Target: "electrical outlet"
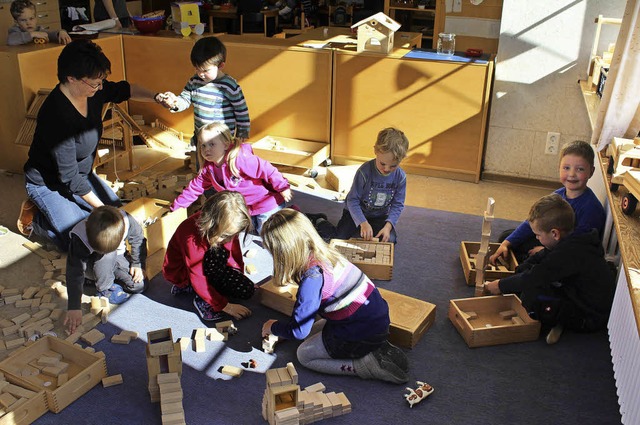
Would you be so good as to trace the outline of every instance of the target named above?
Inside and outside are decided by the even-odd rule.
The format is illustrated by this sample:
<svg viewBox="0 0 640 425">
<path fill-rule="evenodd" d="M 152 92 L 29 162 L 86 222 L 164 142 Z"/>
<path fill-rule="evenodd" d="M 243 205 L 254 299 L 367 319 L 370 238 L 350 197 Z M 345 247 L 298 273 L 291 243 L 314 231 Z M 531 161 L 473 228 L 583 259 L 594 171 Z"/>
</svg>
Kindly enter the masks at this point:
<svg viewBox="0 0 640 425">
<path fill-rule="evenodd" d="M 454 0 L 453 5 L 453 12 L 458 13 L 462 11 L 462 0 Z"/>
<path fill-rule="evenodd" d="M 547 135 L 545 149 L 545 154 L 553 155 L 557 154 L 559 149 L 560 133 L 554 132 L 548 132 Z"/>
</svg>

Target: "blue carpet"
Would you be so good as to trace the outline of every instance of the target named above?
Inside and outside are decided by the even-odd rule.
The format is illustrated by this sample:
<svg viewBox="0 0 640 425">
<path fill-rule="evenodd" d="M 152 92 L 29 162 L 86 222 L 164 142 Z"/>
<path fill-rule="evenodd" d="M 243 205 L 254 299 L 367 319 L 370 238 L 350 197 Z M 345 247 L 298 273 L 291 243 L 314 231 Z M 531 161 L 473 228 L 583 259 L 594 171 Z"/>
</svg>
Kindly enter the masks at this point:
<svg viewBox="0 0 640 425">
<path fill-rule="evenodd" d="M 470 349 L 446 317 L 450 298 L 473 297 L 474 288 L 465 285 L 458 252 L 461 240 L 479 241 L 482 217 L 407 207 L 398 226 L 399 241 L 395 253 L 394 280 L 376 283 L 381 287 L 437 304 L 437 320 L 414 349 L 407 351 L 411 364 L 409 387 L 417 380 L 427 382 L 435 388 L 434 394 L 410 410 L 404 398 L 405 386 L 355 378 L 322 375 L 303 368 L 295 359 L 296 341 L 284 341 L 278 344 L 274 356 L 261 353 L 260 327 L 268 318 L 285 319 L 283 315 L 261 306 L 255 298 L 246 304 L 254 312 L 250 318 L 235 323 L 240 331 L 225 343 L 207 341 L 207 353 L 183 352 L 183 402 L 188 424 L 262 424 L 261 401 L 265 386 L 264 370 L 282 366 L 291 361 L 297 366 L 302 388 L 321 381 L 329 391 L 344 392 L 352 403 L 353 413 L 322 422 L 329 424 L 365 423 L 369 425 L 412 424 L 593 424 L 604 425 L 621 423 L 606 332 L 588 335 L 566 332 L 556 346 L 547 346 L 543 339 L 534 342 Z M 146 294 L 135 296 L 111 315 L 109 323 L 97 327 L 108 336 L 95 347 L 106 352 L 109 374 L 123 374 L 124 385 L 107 388 L 98 385 L 59 414 L 47 413 L 36 424 L 160 424 L 160 407 L 149 400 L 144 349 L 147 331 L 171 326 L 174 338 L 190 336 L 195 328 L 206 326 L 195 313 L 191 296 L 172 297 L 169 293 L 170 285 L 160 276 L 156 276 Z M 341 213 L 341 204 L 297 193 L 293 201 L 305 212 L 325 212 L 335 224 Z M 258 366 L 233 379 L 216 371 L 226 364 L 237 366 L 250 359 L 257 359 Z M 121 329 L 137 330 L 141 337 L 127 346 L 111 344 L 108 339 Z M 262 251 L 258 257 L 246 261 L 256 264 L 260 273 L 253 278 L 258 281 L 270 273 L 270 257 Z M 493 225 L 493 234 L 515 226 L 514 222 L 496 219 Z"/>
</svg>

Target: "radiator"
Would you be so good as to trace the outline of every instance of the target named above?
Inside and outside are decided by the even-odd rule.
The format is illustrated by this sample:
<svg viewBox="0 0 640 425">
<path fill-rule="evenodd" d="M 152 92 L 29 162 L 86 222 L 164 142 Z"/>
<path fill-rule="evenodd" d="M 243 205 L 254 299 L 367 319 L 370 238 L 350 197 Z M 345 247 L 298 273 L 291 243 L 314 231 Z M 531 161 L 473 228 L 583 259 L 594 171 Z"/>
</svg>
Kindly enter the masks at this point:
<svg viewBox="0 0 640 425">
<path fill-rule="evenodd" d="M 640 424 L 640 340 L 637 327 L 626 276 L 622 269 L 619 276 L 611 314 L 608 327 L 614 374 L 622 419 L 622 423 L 626 425 L 635 425 Z M 630 273 L 638 273 L 638 271 L 630 270 Z"/>
</svg>

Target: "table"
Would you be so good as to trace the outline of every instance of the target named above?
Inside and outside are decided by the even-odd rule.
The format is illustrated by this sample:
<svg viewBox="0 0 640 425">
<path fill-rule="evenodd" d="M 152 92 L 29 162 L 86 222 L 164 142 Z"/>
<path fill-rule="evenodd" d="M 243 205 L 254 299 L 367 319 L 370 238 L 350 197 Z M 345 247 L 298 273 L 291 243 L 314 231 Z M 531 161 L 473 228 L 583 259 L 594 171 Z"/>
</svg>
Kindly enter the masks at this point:
<svg viewBox="0 0 640 425">
<path fill-rule="evenodd" d="M 225 9 L 214 9 L 206 10 L 209 18 L 209 32 L 213 34 L 214 33 L 213 22 L 213 18 L 226 19 L 230 19 L 234 20 L 239 18 L 240 22 L 240 34 L 244 33 L 243 32 L 243 20 L 242 15 L 238 15 L 236 7 Z"/>
<path fill-rule="evenodd" d="M 268 36 L 267 29 L 267 19 L 270 18 L 274 18 L 275 20 L 275 31 L 273 32 L 277 33 L 278 32 L 278 28 L 279 10 L 277 9 L 264 9 L 259 12 L 263 15 L 264 34 L 266 38 Z"/>
</svg>

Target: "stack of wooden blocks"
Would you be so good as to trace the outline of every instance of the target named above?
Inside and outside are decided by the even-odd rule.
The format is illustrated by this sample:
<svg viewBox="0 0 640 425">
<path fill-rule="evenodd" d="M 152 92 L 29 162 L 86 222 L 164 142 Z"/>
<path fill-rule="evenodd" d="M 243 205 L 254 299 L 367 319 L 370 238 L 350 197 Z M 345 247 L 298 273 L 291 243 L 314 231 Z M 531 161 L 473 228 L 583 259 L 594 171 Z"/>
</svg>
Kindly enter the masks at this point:
<svg viewBox="0 0 640 425">
<path fill-rule="evenodd" d="M 325 387 L 322 383 L 318 383 L 301 390 L 298 384 L 298 373 L 292 363 L 287 363 L 286 367 L 266 370 L 266 388 L 262 403 L 262 416 L 271 425 L 309 424 L 321 420 L 346 414 L 351 412 L 351 405 L 344 393 L 324 392 Z"/>
<path fill-rule="evenodd" d="M 362 270 L 370 279 L 383 280 L 391 280 L 393 273 L 394 251 L 394 244 L 389 242 L 366 241 L 355 239 L 346 240 L 332 239 L 329 244 L 336 249 L 352 263 Z"/>
<path fill-rule="evenodd" d="M 179 342 L 174 343 L 171 329 L 167 328 L 159 330 L 148 332 L 147 337 L 146 357 L 149 381 L 148 387 L 152 403 L 160 401 L 161 392 L 158 380 L 158 375 L 165 373 L 176 373 L 181 377 L 182 369 L 182 356 Z"/>
<path fill-rule="evenodd" d="M 186 424 L 184 410 L 182 402 L 183 397 L 183 393 L 181 385 L 180 375 L 174 372 L 172 373 L 163 373 L 157 375 L 157 381 L 159 386 L 162 420 L 162 425 L 181 425 Z"/>
</svg>

